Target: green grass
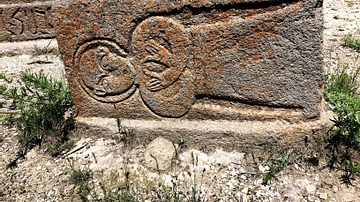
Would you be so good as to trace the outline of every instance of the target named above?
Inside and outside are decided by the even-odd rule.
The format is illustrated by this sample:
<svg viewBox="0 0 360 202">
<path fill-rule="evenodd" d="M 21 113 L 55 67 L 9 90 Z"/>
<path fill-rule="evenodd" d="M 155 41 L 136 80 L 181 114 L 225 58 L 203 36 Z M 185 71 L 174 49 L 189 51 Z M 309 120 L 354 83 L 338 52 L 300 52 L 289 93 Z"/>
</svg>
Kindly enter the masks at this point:
<svg viewBox="0 0 360 202">
<path fill-rule="evenodd" d="M 52 41 L 49 41 L 49 43 L 43 47 L 40 47 L 36 45 L 34 45 L 34 50 L 32 52 L 33 55 L 43 55 L 48 54 L 59 55 L 60 53 L 58 49 L 56 48 L 49 48 L 50 45 Z"/>
<path fill-rule="evenodd" d="M 266 185 L 281 171 L 285 168 L 288 164 L 289 159 L 292 153 L 289 149 L 284 155 L 279 155 L 279 152 L 277 152 L 278 156 L 275 158 L 271 158 L 269 166 L 269 172 L 265 174 L 264 178 L 263 179 L 263 184 Z"/>
<path fill-rule="evenodd" d="M 343 36 L 342 41 L 343 43 L 342 44 L 343 46 L 351 48 L 355 50 L 360 51 L 360 38 L 354 38 L 351 34 L 347 34 Z"/>
<path fill-rule="evenodd" d="M 334 74 L 326 75 L 325 80 L 325 87 L 324 92 L 325 98 L 330 104 L 331 108 L 337 116 L 333 121 L 334 124 L 328 134 L 328 141 L 329 145 L 327 147 L 332 152 L 329 164 L 330 168 L 337 168 L 344 171 L 343 177 L 346 182 L 350 182 L 350 179 L 355 175 L 359 174 L 360 170 L 360 165 L 358 161 L 360 149 L 360 97 L 356 93 L 359 87 L 355 80 L 359 77 L 360 67 L 357 68 L 356 71 L 351 74 L 349 72 L 349 64 L 341 64 L 335 72 Z"/>
<path fill-rule="evenodd" d="M 12 36 L 8 35 L 9 36 L 5 36 L 5 41 L 8 42 L 13 42 L 13 40 Z"/>
<path fill-rule="evenodd" d="M 0 78 L 8 85 L 0 85 L 0 94 L 4 96 L 7 99 L 12 100 L 12 104 L 15 111 L 8 113 L 5 120 L 10 126 L 14 126 L 18 131 L 17 139 L 19 143 L 19 154 L 25 154 L 29 148 L 30 149 L 37 145 L 41 146 L 43 142 L 48 144 L 47 145 L 49 153 L 54 156 L 60 154 L 62 150 L 67 149 L 71 146 L 71 142 L 68 142 L 67 134 L 74 126 L 74 121 L 72 116 L 64 117 L 65 112 L 73 105 L 68 84 L 63 81 L 56 81 L 44 75 L 42 72 L 38 73 L 33 73 L 26 71 L 21 73 L 20 80 L 18 83 L 20 87 L 11 87 L 12 79 L 6 77 L 4 73 L 0 73 Z"/>
</svg>

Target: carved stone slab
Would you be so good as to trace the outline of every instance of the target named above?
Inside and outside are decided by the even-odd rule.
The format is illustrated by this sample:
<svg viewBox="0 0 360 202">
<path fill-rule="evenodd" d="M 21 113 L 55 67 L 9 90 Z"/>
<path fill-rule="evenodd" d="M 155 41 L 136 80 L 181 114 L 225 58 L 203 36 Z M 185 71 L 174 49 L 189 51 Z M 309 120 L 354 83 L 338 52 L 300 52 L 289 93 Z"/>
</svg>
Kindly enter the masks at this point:
<svg viewBox="0 0 360 202">
<path fill-rule="evenodd" d="M 323 83 L 322 35 L 323 25 L 322 0 L 197 0 L 153 0 L 93 1 L 81 0 L 79 1 L 59 1 L 55 7 L 55 22 L 59 47 L 62 54 L 75 105 L 78 115 L 85 117 L 115 117 L 119 115 L 125 118 L 157 120 L 168 118 L 195 120 L 258 120 L 281 119 L 293 121 L 319 119 Z"/>
<path fill-rule="evenodd" d="M 0 4 L 0 14 L 1 18 L 0 25 L 0 41 L 9 40 L 26 40 L 44 38 L 50 38 L 55 37 L 55 32 L 54 28 L 53 21 L 52 1 L 36 1 L 32 0 L 18 1 L 16 0 L 12 1 L 6 0 L 2 2 L 7 4 Z"/>
</svg>

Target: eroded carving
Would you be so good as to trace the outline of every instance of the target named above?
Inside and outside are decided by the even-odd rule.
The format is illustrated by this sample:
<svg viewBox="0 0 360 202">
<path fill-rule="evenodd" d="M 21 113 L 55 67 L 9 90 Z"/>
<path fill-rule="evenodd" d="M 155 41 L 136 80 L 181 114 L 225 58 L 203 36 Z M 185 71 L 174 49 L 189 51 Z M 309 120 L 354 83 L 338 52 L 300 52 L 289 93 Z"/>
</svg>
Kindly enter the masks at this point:
<svg viewBox="0 0 360 202">
<path fill-rule="evenodd" d="M 134 58 L 134 62 L 139 69 L 139 78 L 140 92 L 143 100 L 148 107 L 156 114 L 168 117 L 179 117 L 185 114 L 196 100 L 193 91 L 193 84 L 194 76 L 187 67 L 191 47 L 191 43 L 188 34 L 180 23 L 165 17 L 153 17 L 145 20 L 137 26 L 133 34 L 132 43 Z"/>
<path fill-rule="evenodd" d="M 131 114 L 130 117 L 147 119 L 155 114 L 161 117 L 200 119 L 238 119 L 237 115 L 241 115 L 241 121 L 251 109 L 259 110 L 258 115 L 250 116 L 258 117 L 270 110 L 273 117 L 292 116 L 292 112 L 307 119 L 317 117 L 319 113 L 318 105 L 321 101 L 322 78 L 321 73 L 321 52 L 316 50 L 321 47 L 321 37 L 316 30 L 322 28 L 313 15 L 318 6 L 317 0 L 309 0 L 305 2 L 294 2 L 284 5 L 277 2 L 265 2 L 257 6 L 239 0 L 234 9 L 226 5 L 220 0 L 213 0 L 219 3 L 210 8 L 205 6 L 193 8 L 182 6 L 174 10 L 172 5 L 159 13 L 149 7 L 144 8 L 142 3 L 137 3 L 133 14 L 125 15 L 126 11 L 119 7 L 108 8 L 119 16 L 96 14 L 95 10 L 86 10 L 92 4 L 74 4 L 71 9 L 79 7 L 78 14 L 74 15 L 67 11 L 56 13 L 60 15 L 66 15 L 67 22 L 58 20 L 60 43 L 64 52 L 65 64 L 70 67 L 73 62 L 72 73 L 69 80 L 75 76 L 82 88 L 72 87 L 79 92 L 78 100 L 82 100 L 83 90 L 93 98 L 83 98 L 94 106 L 100 101 L 106 103 L 116 103 L 116 110 Z M 132 4 L 114 2 L 114 4 L 131 8 Z M 86 20 L 71 21 L 75 16 L 82 16 Z M 309 12 L 315 19 L 309 19 L 303 13 Z M 80 43 L 80 47 L 74 53 L 70 47 L 74 47 Z M 308 23 L 311 28 L 297 26 L 302 23 Z M 306 41 L 306 46 L 301 42 L 311 37 L 315 39 Z M 292 37 L 297 33 L 301 33 L 296 40 Z M 302 9 L 316 7 L 315 11 Z M 113 111 L 103 111 L 103 116 Z M 186 1 L 185 5 L 193 5 L 190 1 Z M 71 33 L 75 33 L 76 38 L 72 39 Z M 94 110 L 86 110 L 92 113 L 99 113 Z M 86 104 L 80 104 L 84 110 Z M 136 114 L 128 111 L 137 110 Z M 105 7 L 112 4 L 103 3 Z M 166 17 L 154 15 L 162 15 L 166 13 Z M 246 110 L 241 109 L 245 106 Z"/>
<path fill-rule="evenodd" d="M 139 87 L 141 96 L 145 104 L 156 114 L 167 117 L 179 117 L 187 113 L 196 100 L 195 96 L 227 97 L 235 101 L 263 103 L 268 105 L 302 107 L 296 104 L 296 97 L 289 97 L 288 92 L 282 92 L 274 81 L 286 85 L 289 91 L 295 90 L 294 84 L 287 76 L 289 69 L 275 69 L 287 60 L 296 60 L 300 54 L 291 46 L 291 42 L 278 35 L 268 32 L 263 32 L 247 35 L 251 32 L 245 28 L 243 32 L 237 33 L 233 29 L 243 26 L 235 20 L 230 22 L 217 25 L 205 25 L 195 26 L 187 30 L 180 23 L 165 17 L 151 17 L 139 24 L 133 33 L 132 46 L 133 63 L 137 68 L 137 73 L 127 57 L 125 52 L 118 48 L 111 52 L 109 48 L 115 48 L 115 43 L 100 41 L 95 41 L 80 49 L 81 58 L 79 63 L 78 76 L 82 81 L 85 90 L 96 99 L 108 102 L 119 102 L 129 97 L 121 95 L 121 99 L 110 99 L 106 96 L 120 95 L 134 85 L 135 74 L 139 74 Z M 201 65 L 192 67 L 188 66 L 192 48 L 194 52 L 195 58 L 193 64 L 200 63 Z M 97 68 L 93 69 L 89 63 L 91 57 L 95 57 L 95 63 Z M 192 46 L 194 40 L 200 41 L 206 49 L 199 46 Z M 85 47 L 92 47 L 98 43 L 98 47 L 89 50 Z M 218 37 L 208 37 L 210 32 Z M 196 80 L 196 76 L 202 79 L 202 82 Z M 189 35 L 196 36 L 191 40 Z M 135 89 L 131 88 L 130 95 Z M 225 47 L 230 43 L 232 47 Z M 202 62 L 195 62 L 200 58 Z M 221 40 L 228 39 L 226 43 Z M 240 76 L 247 74 L 246 78 Z M 226 53 L 221 52 L 228 49 Z M 231 40 L 231 36 L 236 40 Z"/>
<path fill-rule="evenodd" d="M 85 91 L 91 96 L 99 101 L 108 102 L 119 102 L 124 100 L 130 96 L 134 92 L 136 88 L 134 85 L 136 73 L 135 69 L 126 57 L 127 53 L 114 43 L 106 40 L 96 40 L 84 44 L 80 47 L 75 56 L 75 71 L 79 82 Z"/>
</svg>

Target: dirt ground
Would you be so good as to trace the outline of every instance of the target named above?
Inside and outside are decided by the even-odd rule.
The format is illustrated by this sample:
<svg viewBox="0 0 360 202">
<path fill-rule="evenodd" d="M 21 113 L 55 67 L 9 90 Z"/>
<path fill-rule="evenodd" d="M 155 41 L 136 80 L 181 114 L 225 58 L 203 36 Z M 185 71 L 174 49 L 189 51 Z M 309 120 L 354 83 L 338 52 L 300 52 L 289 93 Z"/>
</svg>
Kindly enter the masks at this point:
<svg viewBox="0 0 360 202">
<path fill-rule="evenodd" d="M 120 186 L 130 186 L 135 194 L 141 192 L 143 197 L 150 201 L 161 198 L 157 201 L 164 201 L 166 190 L 161 184 L 166 184 L 173 189 L 172 192 L 183 194 L 186 200 L 190 198 L 195 186 L 196 194 L 203 201 L 360 201 L 360 185 L 359 176 L 355 176 L 348 184 L 343 179 L 344 172 L 336 168 L 331 169 L 328 165 L 332 152 L 326 148 L 326 143 L 319 137 L 315 139 L 311 137 L 297 146 L 289 148 L 266 145 L 254 145 L 253 151 L 224 151 L 219 149 L 208 152 L 192 149 L 180 144 L 175 145 L 178 155 L 168 171 L 160 173 L 155 169 L 146 168 L 144 155 L 147 146 L 141 144 L 127 145 L 113 137 L 117 135 L 109 131 L 94 131 L 90 133 L 82 128 L 78 128 L 70 136 L 76 143 L 73 152 L 69 152 L 58 157 L 51 157 L 45 153 L 46 147 L 37 147 L 29 151 L 24 158 L 18 160 L 15 167 L 10 164 L 17 156 L 18 146 L 15 138 L 18 132 L 2 123 L 0 127 L 0 170 L 0 201 L 81 201 L 74 186 L 70 181 L 70 175 L 72 168 L 85 170 L 90 169 L 94 175 L 91 183 L 98 194 L 97 199 L 101 200 L 103 192 L 100 185 L 104 185 L 107 190 L 113 190 Z M 324 0 L 324 58 L 325 72 L 333 72 L 339 62 L 349 63 L 353 69 L 360 65 L 359 52 L 341 46 L 341 39 L 344 34 L 350 33 L 360 38 L 360 0 Z M 1 44 L 0 61 L 1 72 L 18 79 L 19 72 L 28 69 L 32 71 L 43 69 L 44 73 L 60 79 L 64 74 L 64 68 L 59 55 L 55 52 L 38 55 L 32 46 L 20 51 L 9 48 L 9 44 Z M 268 184 L 264 185 L 264 178 L 270 171 L 272 166 L 279 166 L 268 159 L 282 159 L 289 151 L 291 154 L 288 159 L 288 164 L 273 177 Z M 8 100 L 0 97 L 0 101 L 6 108 L 0 109 L 0 113 L 11 110 Z M 42 42 L 36 47 L 41 48 L 46 46 L 48 42 Z"/>
</svg>

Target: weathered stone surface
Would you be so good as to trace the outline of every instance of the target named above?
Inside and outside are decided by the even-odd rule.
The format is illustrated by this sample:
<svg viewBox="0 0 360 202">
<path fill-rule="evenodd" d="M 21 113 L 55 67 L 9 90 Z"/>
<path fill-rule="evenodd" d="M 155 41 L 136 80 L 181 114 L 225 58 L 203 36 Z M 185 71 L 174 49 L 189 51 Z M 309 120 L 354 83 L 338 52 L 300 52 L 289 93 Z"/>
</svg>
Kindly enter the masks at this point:
<svg viewBox="0 0 360 202">
<path fill-rule="evenodd" d="M 179 120 L 167 119 L 159 121 L 153 120 L 144 120 L 122 119 L 122 127 L 131 127 L 135 135 L 132 141 L 144 144 L 148 144 L 156 138 L 160 136 L 177 143 L 181 140 L 186 139 L 186 147 L 204 150 L 222 148 L 230 151 L 234 149 L 242 151 L 253 149 L 257 145 L 277 145 L 281 147 L 290 148 L 299 146 L 299 143 L 304 143 L 310 137 L 315 140 L 321 138 L 331 127 L 333 123 L 328 120 L 332 118 L 334 114 L 322 111 L 321 115 L 319 120 L 294 123 L 282 120 L 254 121 L 240 121 L 218 120 Z M 112 131 L 112 133 L 118 133 L 117 121 L 113 118 L 85 117 L 77 117 L 76 121 L 77 126 L 88 130 L 83 134 L 98 134 L 93 131 Z"/>
<path fill-rule="evenodd" d="M 155 139 L 148 145 L 144 154 L 145 161 L 147 167 L 156 170 L 162 170 L 162 171 L 166 170 L 171 167 L 171 165 L 175 156 L 175 149 L 171 141 L 168 140 L 162 137 L 158 137 Z"/>
<path fill-rule="evenodd" d="M 322 35 L 323 24 L 322 7 L 322 0 L 280 0 L 276 1 L 258 0 L 251 1 L 239 0 L 199 0 L 155 1 L 151 0 L 135 1 L 130 0 L 118 1 L 83 1 L 59 1 L 56 5 L 55 21 L 59 47 L 62 54 L 78 115 L 86 117 L 96 116 L 105 117 L 113 117 L 120 115 L 125 118 L 159 120 L 166 118 L 179 118 L 183 120 L 256 120 L 283 119 L 293 121 L 319 119 L 323 84 Z"/>
<path fill-rule="evenodd" d="M 12 4 L 21 3 L 25 3 L 40 2 L 45 2 L 50 0 L 2 0 L 1 3 L 6 4 Z"/>
<path fill-rule="evenodd" d="M 8 4 L 0 4 L 0 14 L 1 18 L 0 25 L 0 41 L 9 40 L 26 40 L 44 38 L 48 38 L 55 37 L 55 32 L 54 28 L 53 21 L 52 1 L 28 1 L 14 1 L 10 2 L 8 1 L 2 2 Z"/>
</svg>

